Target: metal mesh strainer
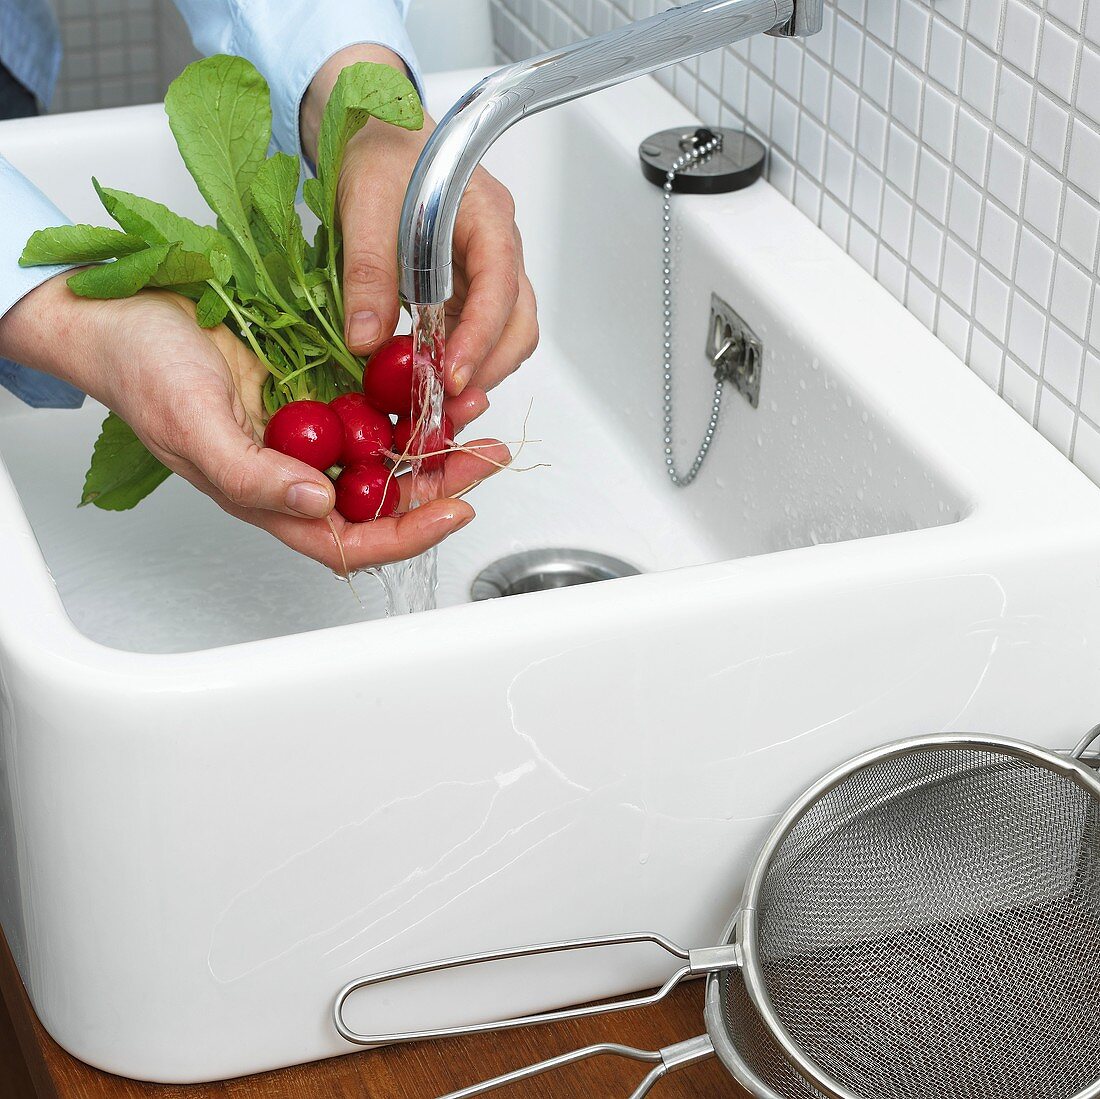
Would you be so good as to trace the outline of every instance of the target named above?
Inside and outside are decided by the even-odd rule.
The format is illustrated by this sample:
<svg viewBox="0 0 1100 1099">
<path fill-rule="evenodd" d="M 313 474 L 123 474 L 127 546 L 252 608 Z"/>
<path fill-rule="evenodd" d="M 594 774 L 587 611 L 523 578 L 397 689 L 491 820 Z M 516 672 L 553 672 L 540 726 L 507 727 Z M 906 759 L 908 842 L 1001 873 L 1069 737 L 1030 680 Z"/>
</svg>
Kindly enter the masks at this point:
<svg viewBox="0 0 1100 1099">
<path fill-rule="evenodd" d="M 795 1068 L 762 1020 L 747 990 L 740 969 L 729 969 L 709 979 L 707 989 L 707 1025 L 709 1030 L 716 1019 L 714 1048 L 729 1073 L 758 1099 L 822 1099 L 823 1093 L 814 1088 Z M 727 936 L 736 934 L 732 925 Z"/>
<path fill-rule="evenodd" d="M 808 791 L 777 824 L 753 866 L 741 906 L 719 947 L 687 951 L 654 934 L 555 943 L 396 970 L 350 983 L 337 1000 L 336 1025 L 345 1038 L 365 1045 L 520 1026 L 655 1003 L 687 976 L 708 973 L 706 1036 L 655 1052 L 606 1045 L 591 1047 L 458 1092 L 448 1099 L 471 1096 L 587 1056 L 612 1053 L 655 1063 L 636 1099 L 668 1072 L 716 1052 L 732 1075 L 760 1099 L 1092 1099 L 1100 1094 L 1100 778 L 1080 760 L 1100 726 L 1072 754 L 1060 755 L 995 737 L 926 737 L 874 750 L 839 768 Z M 343 1005 L 354 991 L 401 977 L 495 959 L 637 941 L 654 941 L 685 962 L 657 994 L 633 1000 L 443 1031 L 380 1035 L 355 1034 L 343 1022 Z"/>
<path fill-rule="evenodd" d="M 943 745 L 895 754 L 859 767 L 814 800 L 776 845 L 755 884 L 751 917 L 754 965 L 745 969 L 749 990 L 796 1061 L 813 1080 L 877 1099 L 1035 1099 L 1075 1096 L 1100 1080 L 1100 833 L 1097 794 L 1073 772 L 1056 771 L 998 749 Z"/>
</svg>

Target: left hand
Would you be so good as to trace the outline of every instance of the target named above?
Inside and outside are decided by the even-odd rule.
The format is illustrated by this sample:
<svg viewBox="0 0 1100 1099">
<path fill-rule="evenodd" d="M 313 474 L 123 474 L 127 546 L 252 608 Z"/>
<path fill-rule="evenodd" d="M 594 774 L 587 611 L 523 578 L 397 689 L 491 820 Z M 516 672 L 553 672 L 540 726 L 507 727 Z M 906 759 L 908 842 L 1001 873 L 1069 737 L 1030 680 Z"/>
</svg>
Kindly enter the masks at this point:
<svg viewBox="0 0 1100 1099">
<path fill-rule="evenodd" d="M 445 387 L 453 398 L 470 385 L 486 391 L 496 386 L 533 353 L 539 339 L 534 292 L 524 269 L 522 244 L 514 218 L 514 203 L 507 189 L 479 166 L 466 189 L 456 225 L 453 262 L 455 296 L 447 303 L 448 335 L 445 365 Z M 348 144 L 337 197 L 343 232 L 346 341 L 351 350 L 365 356 L 394 333 L 399 317 L 397 236 L 400 213 L 412 169 L 435 124 L 426 116 L 425 129 L 413 133 L 372 119 Z M 355 61 L 378 61 L 406 71 L 399 56 L 379 46 L 352 46 L 336 54 L 320 69 L 304 99 L 301 114 L 302 140 L 307 153 L 314 157 L 321 115 L 340 70 Z"/>
<path fill-rule="evenodd" d="M 323 473 L 261 444 L 265 414 L 260 393 L 267 369 L 226 326 L 202 330 L 195 322 L 195 303 L 168 291 L 147 289 L 127 299 L 97 300 L 76 297 L 63 274 L 51 278 L 25 296 L 0 319 L 0 354 L 74 384 L 118 413 L 159 461 L 210 497 L 227 513 L 265 530 L 292 548 L 341 572 L 414 557 L 457 531 L 475 516 L 468 501 L 453 498 L 509 461 L 505 446 L 483 439 L 447 457 L 444 468 L 444 498 L 409 509 L 409 477 L 399 478 L 403 504 L 397 516 L 366 523 L 349 523 L 333 510 L 335 491 Z M 488 406 L 484 394 L 473 387 L 445 404 L 458 431 Z"/>
</svg>

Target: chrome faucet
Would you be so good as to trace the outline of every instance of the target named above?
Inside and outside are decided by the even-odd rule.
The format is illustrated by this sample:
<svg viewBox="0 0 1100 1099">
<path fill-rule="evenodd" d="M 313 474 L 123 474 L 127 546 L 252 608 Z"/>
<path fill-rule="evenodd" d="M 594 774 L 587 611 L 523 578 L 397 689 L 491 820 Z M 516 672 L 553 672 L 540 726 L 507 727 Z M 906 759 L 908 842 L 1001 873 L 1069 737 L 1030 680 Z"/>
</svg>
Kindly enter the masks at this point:
<svg viewBox="0 0 1100 1099">
<path fill-rule="evenodd" d="M 402 294 L 411 304 L 443 304 L 453 293 L 451 262 L 455 222 L 461 198 L 477 165 L 494 142 L 515 123 L 532 114 L 762 32 L 783 37 L 803 37 L 821 30 L 823 0 L 696 0 L 604 34 L 498 70 L 465 93 L 437 127 L 425 147 L 411 177 L 402 212 L 398 238 Z"/>
</svg>

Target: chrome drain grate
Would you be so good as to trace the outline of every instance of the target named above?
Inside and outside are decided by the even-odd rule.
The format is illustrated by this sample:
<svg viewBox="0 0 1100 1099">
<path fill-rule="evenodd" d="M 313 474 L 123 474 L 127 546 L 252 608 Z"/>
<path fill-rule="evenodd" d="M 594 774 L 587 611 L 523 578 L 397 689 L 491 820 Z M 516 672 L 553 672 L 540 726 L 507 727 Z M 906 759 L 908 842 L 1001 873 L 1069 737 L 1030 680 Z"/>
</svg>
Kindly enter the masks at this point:
<svg viewBox="0 0 1100 1099">
<path fill-rule="evenodd" d="M 640 570 L 622 560 L 603 554 L 578 549 L 541 549 L 519 552 L 500 559 L 481 571 L 471 586 L 471 598 L 476 601 L 580 585 L 640 574 Z"/>
</svg>

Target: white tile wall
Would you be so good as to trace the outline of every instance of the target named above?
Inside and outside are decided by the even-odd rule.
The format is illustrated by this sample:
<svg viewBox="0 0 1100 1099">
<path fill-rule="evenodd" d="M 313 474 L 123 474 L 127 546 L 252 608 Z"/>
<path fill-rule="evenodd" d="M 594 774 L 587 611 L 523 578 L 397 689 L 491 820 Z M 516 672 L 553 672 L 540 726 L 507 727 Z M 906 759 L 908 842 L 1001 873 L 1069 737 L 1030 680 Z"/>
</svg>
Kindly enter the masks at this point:
<svg viewBox="0 0 1100 1099">
<path fill-rule="evenodd" d="M 826 0 L 824 32 L 804 43 L 761 37 L 660 73 L 660 81 L 707 122 L 748 128 L 770 146 L 768 178 L 968 363 L 977 374 L 1096 481 L 1100 482 L 1100 281 L 1096 274 L 1100 222 L 1100 0 Z M 502 60 L 523 57 L 667 8 L 667 0 L 493 0 L 495 41 Z"/>
<path fill-rule="evenodd" d="M 169 0 L 53 0 L 61 29 L 64 50 L 62 68 L 52 107 L 53 111 L 67 111 L 152 102 L 161 99 L 169 82 L 194 55 L 186 29 Z"/>
</svg>

